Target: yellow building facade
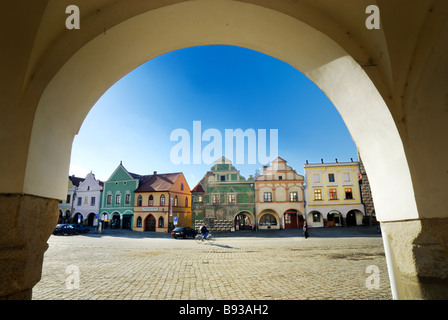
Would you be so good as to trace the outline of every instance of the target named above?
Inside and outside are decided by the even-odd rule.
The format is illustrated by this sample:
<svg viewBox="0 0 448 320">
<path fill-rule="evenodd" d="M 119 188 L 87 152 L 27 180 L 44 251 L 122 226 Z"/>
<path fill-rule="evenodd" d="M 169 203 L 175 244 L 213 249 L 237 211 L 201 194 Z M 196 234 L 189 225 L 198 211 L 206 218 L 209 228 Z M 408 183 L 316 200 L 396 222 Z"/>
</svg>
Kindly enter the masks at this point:
<svg viewBox="0 0 448 320">
<path fill-rule="evenodd" d="M 306 186 L 305 196 L 306 204 L 306 218 L 307 222 L 310 227 L 322 227 L 345 226 L 362 225 L 365 214 L 365 210 L 362 202 L 358 178 L 360 171 L 358 162 L 327 163 L 310 164 L 305 164 Z"/>
<path fill-rule="evenodd" d="M 135 190 L 134 211 L 134 223 L 133 230 L 138 231 L 145 231 L 168 232 L 177 226 L 191 226 L 192 222 L 191 199 L 191 191 L 183 173 L 157 174 L 155 171 L 154 174 L 144 177 L 139 187 Z"/>
</svg>

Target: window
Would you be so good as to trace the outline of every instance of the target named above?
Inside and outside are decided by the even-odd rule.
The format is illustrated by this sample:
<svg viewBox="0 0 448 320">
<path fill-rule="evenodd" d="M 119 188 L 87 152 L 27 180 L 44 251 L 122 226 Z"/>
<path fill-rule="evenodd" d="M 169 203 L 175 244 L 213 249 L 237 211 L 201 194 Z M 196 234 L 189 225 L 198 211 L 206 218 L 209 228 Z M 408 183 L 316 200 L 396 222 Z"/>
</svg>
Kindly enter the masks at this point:
<svg viewBox="0 0 448 320">
<path fill-rule="evenodd" d="M 320 189 L 314 189 L 314 200 L 322 200 L 322 190 Z"/>
<path fill-rule="evenodd" d="M 275 217 L 271 214 L 266 214 L 262 216 L 260 220 L 260 225 L 263 226 L 273 226 L 277 225 L 277 221 Z"/>
<path fill-rule="evenodd" d="M 313 222 L 320 222 L 320 213 L 318 212 L 314 212 L 313 215 Z"/>
<path fill-rule="evenodd" d="M 71 200 L 71 196 L 72 195 L 68 194 L 66 199 L 66 203 L 69 204 Z"/>
<path fill-rule="evenodd" d="M 158 221 L 158 226 L 159 228 L 163 228 L 164 226 L 164 218 L 162 217 L 160 217 Z"/>
<path fill-rule="evenodd" d="M 188 207 L 188 197 L 186 197 L 185 200 L 185 207 Z"/>
<path fill-rule="evenodd" d="M 264 202 L 272 202 L 272 192 L 264 192 Z"/>
<path fill-rule="evenodd" d="M 221 181 L 225 181 L 225 175 L 221 175 L 220 178 Z"/>
<path fill-rule="evenodd" d="M 278 177 L 280 181 L 281 180 L 284 178 L 281 176 Z"/>
<path fill-rule="evenodd" d="M 314 183 L 320 183 L 320 175 L 319 174 L 315 174 L 313 175 Z"/>
<path fill-rule="evenodd" d="M 90 205 L 93 206 L 95 206 L 96 198 L 95 197 L 91 197 Z"/>
<path fill-rule="evenodd" d="M 78 197 L 77 200 L 77 206 L 81 206 L 82 202 L 82 198 L 80 197 Z"/>
<path fill-rule="evenodd" d="M 331 200 L 337 200 L 337 189 L 329 189 L 330 199 Z"/>
<path fill-rule="evenodd" d="M 121 203 L 121 194 L 116 194 L 116 197 L 115 204 L 118 205 Z"/>
<path fill-rule="evenodd" d="M 142 218 L 139 216 L 137 219 L 137 227 L 142 227 Z"/>
<path fill-rule="evenodd" d="M 128 192 L 125 196 L 125 204 L 130 204 L 130 196 L 131 196 Z"/>
<path fill-rule="evenodd" d="M 137 202 L 137 206 L 142 206 L 142 196 L 140 195 L 139 194 Z"/>
<path fill-rule="evenodd" d="M 109 194 L 107 196 L 107 205 L 111 205 L 112 201 L 112 196 L 113 195 Z"/>
<path fill-rule="evenodd" d="M 219 194 L 213 194 L 212 197 L 212 204 L 218 204 L 220 203 L 219 198 Z"/>
<path fill-rule="evenodd" d="M 182 182 L 181 184 L 181 190 L 183 191 L 184 190 L 184 186 Z"/>
<path fill-rule="evenodd" d="M 174 199 L 174 207 L 177 207 L 178 205 L 178 199 L 177 194 Z"/>
<path fill-rule="evenodd" d="M 153 206 L 153 195 L 150 195 L 148 201 L 148 206 Z"/>
<path fill-rule="evenodd" d="M 196 202 L 203 202 L 203 196 L 202 195 L 198 195 L 197 198 Z"/>
<path fill-rule="evenodd" d="M 298 200 L 298 193 L 296 192 L 290 192 L 290 202 L 297 202 Z"/>
<path fill-rule="evenodd" d="M 333 173 L 332 173 L 328 174 L 329 183 L 330 182 L 335 182 L 335 177 Z"/>
<path fill-rule="evenodd" d="M 230 204 L 234 204 L 236 203 L 236 199 L 235 194 L 228 194 L 228 203 Z"/>
<path fill-rule="evenodd" d="M 353 199 L 353 195 L 352 190 L 351 188 L 345 188 L 345 199 Z"/>
<path fill-rule="evenodd" d="M 165 196 L 162 194 L 160 197 L 160 206 L 165 206 Z"/>
</svg>

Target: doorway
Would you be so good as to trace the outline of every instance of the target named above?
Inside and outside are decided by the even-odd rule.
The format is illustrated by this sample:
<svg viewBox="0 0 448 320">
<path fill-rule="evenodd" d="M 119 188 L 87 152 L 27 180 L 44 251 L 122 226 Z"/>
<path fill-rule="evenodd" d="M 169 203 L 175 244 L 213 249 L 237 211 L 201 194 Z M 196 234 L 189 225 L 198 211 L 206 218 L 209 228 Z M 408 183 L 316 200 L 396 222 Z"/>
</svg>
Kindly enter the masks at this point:
<svg viewBox="0 0 448 320">
<path fill-rule="evenodd" d="M 284 213 L 285 227 L 285 229 L 293 228 L 297 228 L 298 226 L 298 219 L 297 210 L 289 210 Z"/>
<path fill-rule="evenodd" d="M 150 215 L 146 217 L 145 222 L 145 231 L 156 231 L 156 220 L 154 216 L 150 214 Z"/>
<path fill-rule="evenodd" d="M 252 230 L 251 220 L 250 220 L 249 216 L 243 213 L 239 213 L 235 218 L 235 229 L 238 230 Z"/>
</svg>

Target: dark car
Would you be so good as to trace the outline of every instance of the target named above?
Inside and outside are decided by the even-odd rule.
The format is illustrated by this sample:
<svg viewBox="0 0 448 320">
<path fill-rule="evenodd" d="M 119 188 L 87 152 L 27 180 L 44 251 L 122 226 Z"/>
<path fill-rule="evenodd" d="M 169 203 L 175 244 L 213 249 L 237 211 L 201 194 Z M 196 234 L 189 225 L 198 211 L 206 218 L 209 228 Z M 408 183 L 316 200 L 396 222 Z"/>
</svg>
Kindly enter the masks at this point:
<svg viewBox="0 0 448 320">
<path fill-rule="evenodd" d="M 67 224 L 58 224 L 55 228 L 53 232 L 53 234 L 57 235 L 66 234 L 76 234 L 76 231 L 73 225 Z"/>
<path fill-rule="evenodd" d="M 196 230 L 193 229 L 189 227 L 176 227 L 171 233 L 172 237 L 176 239 L 179 237 L 181 237 L 185 239 L 186 237 L 190 237 L 195 238 L 196 234 L 197 234 Z"/>
<path fill-rule="evenodd" d="M 75 229 L 75 233 L 85 233 L 89 232 L 90 229 L 80 224 L 71 224 L 74 228 Z"/>
</svg>

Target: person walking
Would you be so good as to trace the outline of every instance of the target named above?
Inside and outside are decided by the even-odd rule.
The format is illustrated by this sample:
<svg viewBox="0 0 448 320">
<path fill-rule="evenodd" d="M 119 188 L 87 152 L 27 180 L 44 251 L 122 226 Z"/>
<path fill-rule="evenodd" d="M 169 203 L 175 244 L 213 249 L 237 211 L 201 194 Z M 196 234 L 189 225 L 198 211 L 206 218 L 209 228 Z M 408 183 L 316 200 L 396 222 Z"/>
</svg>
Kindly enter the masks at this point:
<svg viewBox="0 0 448 320">
<path fill-rule="evenodd" d="M 309 236 L 308 231 L 308 229 L 307 222 L 305 221 L 303 225 L 303 233 L 306 240 Z"/>
</svg>

